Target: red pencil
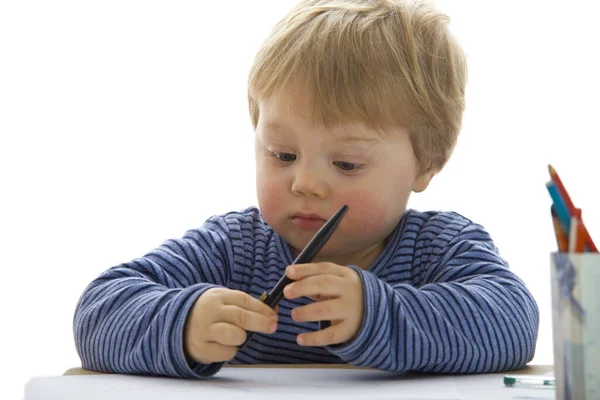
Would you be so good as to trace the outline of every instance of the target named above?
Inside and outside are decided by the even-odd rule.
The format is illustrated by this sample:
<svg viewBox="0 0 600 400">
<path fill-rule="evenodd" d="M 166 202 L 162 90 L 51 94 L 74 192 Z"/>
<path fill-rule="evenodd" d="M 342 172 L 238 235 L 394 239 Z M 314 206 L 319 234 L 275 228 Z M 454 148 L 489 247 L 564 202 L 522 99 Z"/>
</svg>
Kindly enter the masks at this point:
<svg viewBox="0 0 600 400">
<path fill-rule="evenodd" d="M 583 221 L 580 222 L 582 233 L 585 239 L 585 244 L 589 249 L 592 252 L 597 253 L 598 249 L 592 239 L 591 236 L 587 230 Z"/>
<path fill-rule="evenodd" d="M 575 219 L 577 220 L 576 225 L 573 229 L 576 229 L 576 237 L 574 245 L 574 253 L 581 253 L 585 252 L 585 245 L 586 241 L 585 228 L 583 224 L 582 217 L 581 209 L 577 208 L 576 209 Z"/>
</svg>

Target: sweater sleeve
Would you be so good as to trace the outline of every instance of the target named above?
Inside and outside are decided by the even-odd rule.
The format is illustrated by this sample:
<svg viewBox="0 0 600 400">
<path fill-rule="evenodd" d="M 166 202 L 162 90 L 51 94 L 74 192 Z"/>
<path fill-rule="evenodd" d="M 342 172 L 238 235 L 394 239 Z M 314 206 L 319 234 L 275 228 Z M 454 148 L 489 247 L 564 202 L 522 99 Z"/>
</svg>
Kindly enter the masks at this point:
<svg viewBox="0 0 600 400">
<path fill-rule="evenodd" d="M 213 217 L 207 221 L 201 229 L 188 231 L 181 239 L 169 240 L 143 257 L 114 267 L 103 273 L 86 288 L 77 304 L 74 319 L 74 333 L 76 347 L 84 368 L 97 371 L 130 374 L 160 375 L 187 378 L 195 378 L 213 375 L 220 369 L 222 363 L 204 365 L 188 362 L 184 354 L 183 339 L 184 326 L 189 310 L 200 295 L 212 287 L 227 286 L 231 269 L 232 252 L 228 228 L 223 218 Z"/>
<path fill-rule="evenodd" d="M 498 254 L 488 234 L 481 226 L 471 223 L 437 252 L 438 257 L 431 257 L 432 261 L 422 266 L 425 270 L 420 287 L 402 283 L 392 286 L 366 271 L 353 267 L 361 277 L 364 289 L 365 307 L 363 324 L 356 337 L 350 343 L 332 347 L 330 351 L 351 364 L 393 371 L 413 371 L 455 373 L 483 373 L 516 369 L 525 366 L 534 356 L 539 320 L 539 312 L 535 301 L 522 281 L 508 269 L 506 263 Z"/>
</svg>

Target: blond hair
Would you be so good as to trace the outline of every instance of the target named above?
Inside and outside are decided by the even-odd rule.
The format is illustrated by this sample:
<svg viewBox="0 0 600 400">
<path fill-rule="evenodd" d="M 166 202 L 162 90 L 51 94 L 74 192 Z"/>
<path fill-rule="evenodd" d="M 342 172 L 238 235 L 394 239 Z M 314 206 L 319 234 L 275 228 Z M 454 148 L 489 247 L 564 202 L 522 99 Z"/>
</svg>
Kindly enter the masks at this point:
<svg viewBox="0 0 600 400">
<path fill-rule="evenodd" d="M 451 155 L 461 127 L 467 71 L 464 52 L 448 29 L 449 17 L 425 3 L 414 1 L 390 0 L 303 0 L 277 24 L 257 54 L 249 76 L 249 108 L 253 126 L 257 126 L 260 112 L 257 101 L 275 94 L 288 84 L 296 84 L 304 90 L 309 100 L 309 118 L 325 124 L 354 122 L 359 121 L 378 128 L 401 126 L 409 131 L 411 141 L 421 172 L 441 170 Z"/>
</svg>

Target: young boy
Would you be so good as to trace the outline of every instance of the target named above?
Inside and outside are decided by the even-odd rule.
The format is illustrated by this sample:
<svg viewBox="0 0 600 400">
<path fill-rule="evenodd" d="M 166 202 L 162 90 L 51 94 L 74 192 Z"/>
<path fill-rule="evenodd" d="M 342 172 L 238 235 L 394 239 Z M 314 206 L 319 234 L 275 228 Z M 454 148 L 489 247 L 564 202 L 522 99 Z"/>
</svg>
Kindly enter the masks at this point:
<svg viewBox="0 0 600 400">
<path fill-rule="evenodd" d="M 277 24 L 257 56 L 249 78 L 250 113 L 255 132 L 258 207 L 210 218 L 202 227 L 188 231 L 183 238 L 170 240 L 145 256 L 109 269 L 88 286 L 77 305 L 74 323 L 76 344 L 84 368 L 101 371 L 174 376 L 188 378 L 206 377 L 217 373 L 224 363 L 344 363 L 393 371 L 425 371 L 449 373 L 478 373 L 514 369 L 524 366 L 534 355 L 538 326 L 538 307 L 522 281 L 511 272 L 484 228 L 455 213 L 405 210 L 411 192 L 422 192 L 450 157 L 461 125 L 467 72 L 464 53 L 447 29 L 447 17 L 424 4 L 400 0 L 304 0 Z M 315 233 L 344 203 L 350 210 L 313 263 L 289 266 Z M 284 273 L 296 282 L 287 286 L 278 310 L 272 310 L 256 298 L 271 290 Z M 249 331 L 259 332 L 240 350 Z"/>
</svg>

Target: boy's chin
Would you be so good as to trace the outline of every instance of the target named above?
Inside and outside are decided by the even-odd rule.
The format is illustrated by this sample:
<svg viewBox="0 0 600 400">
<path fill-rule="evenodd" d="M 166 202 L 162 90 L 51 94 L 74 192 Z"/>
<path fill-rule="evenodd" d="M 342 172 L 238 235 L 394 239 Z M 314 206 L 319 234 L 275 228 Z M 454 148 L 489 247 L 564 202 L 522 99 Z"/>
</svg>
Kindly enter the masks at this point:
<svg viewBox="0 0 600 400">
<path fill-rule="evenodd" d="M 349 254 L 348 250 L 339 248 L 339 246 L 334 243 L 328 242 L 318 253 L 312 262 L 324 262 L 326 261 L 335 262 L 335 260 Z M 298 257 L 298 256 L 304 249 L 309 242 L 310 241 L 306 241 L 303 245 L 301 244 L 291 245 L 293 251 L 294 257 Z"/>
</svg>

